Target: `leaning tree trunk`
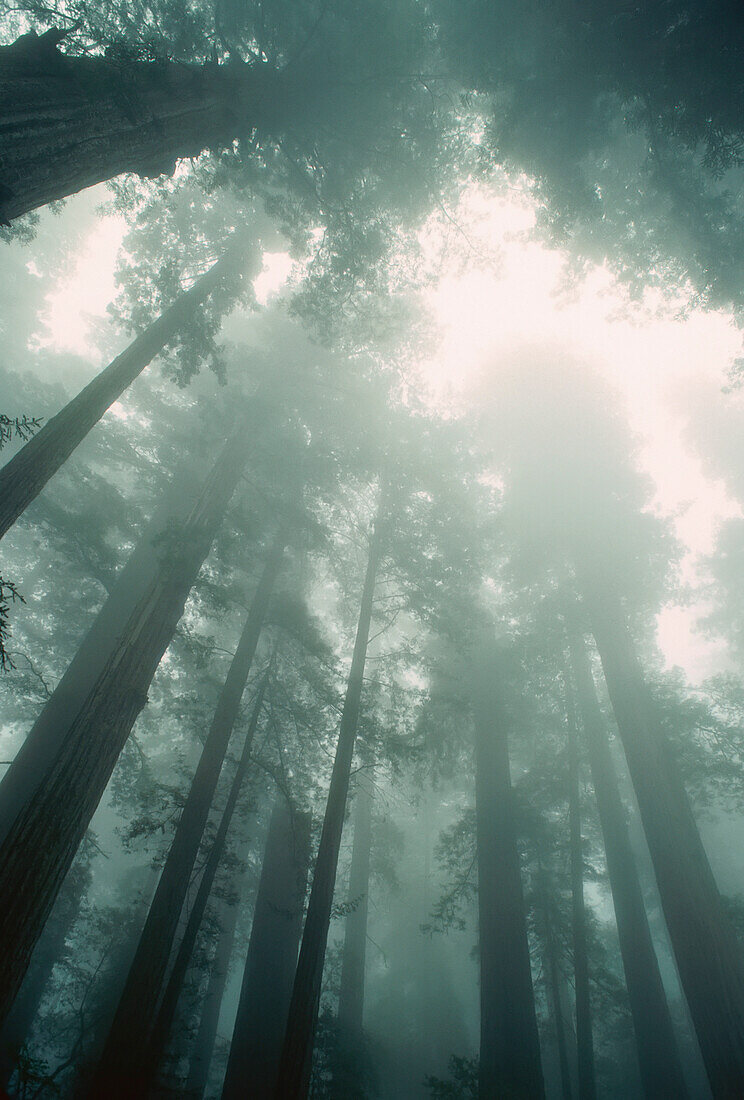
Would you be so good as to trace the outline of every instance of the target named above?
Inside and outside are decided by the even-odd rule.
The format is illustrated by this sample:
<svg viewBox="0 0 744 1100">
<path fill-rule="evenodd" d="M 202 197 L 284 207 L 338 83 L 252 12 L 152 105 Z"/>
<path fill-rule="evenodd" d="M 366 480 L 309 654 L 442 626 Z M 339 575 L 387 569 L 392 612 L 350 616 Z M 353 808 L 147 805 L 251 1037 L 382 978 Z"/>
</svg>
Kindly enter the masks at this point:
<svg viewBox="0 0 744 1100">
<path fill-rule="evenodd" d="M 141 1059 L 147 1047 L 179 919 L 217 786 L 228 745 L 237 717 L 276 579 L 282 565 L 287 538 L 286 530 L 282 527 L 273 541 L 234 656 L 217 703 L 213 719 L 185 805 L 179 821 L 99 1065 L 90 1095 L 112 1100 L 116 1097 L 130 1097 L 138 1091 L 134 1084 L 141 1078 Z M 246 758 L 240 772 L 241 782 L 248 762 Z"/>
<path fill-rule="evenodd" d="M 224 280 L 238 277 L 241 249 L 234 244 L 188 291 L 183 292 L 169 308 L 143 332 L 58 413 L 43 426 L 0 471 L 0 539 L 8 531 L 109 408 L 168 343 L 176 337 L 195 310 Z"/>
<path fill-rule="evenodd" d="M 355 643 L 340 726 L 336 752 L 295 980 L 277 1081 L 276 1097 L 282 1100 L 302 1100 L 308 1093 L 325 955 L 349 783 L 360 710 L 362 688 L 377 571 L 382 549 L 383 524 L 381 504 L 371 539 Z"/>
<path fill-rule="evenodd" d="M 116 580 L 109 596 L 77 651 L 72 661 L 41 712 L 0 783 L 0 847 L 18 816 L 42 784 L 57 755 L 69 737 L 71 724 L 111 658 L 129 618 L 137 604 L 157 576 L 161 562 L 163 537 L 173 524 L 183 524 L 193 506 L 195 495 L 191 471 L 184 471 L 174 477 L 145 531 Z"/>
<path fill-rule="evenodd" d="M 538 1100 L 544 1096 L 544 1089 L 517 836 L 508 747 L 509 711 L 499 693 L 504 676 L 499 655 L 485 663 L 474 692 L 476 825 L 479 905 L 481 1031 L 479 1085 L 481 1096 L 515 1100 L 529 1097 Z"/>
<path fill-rule="evenodd" d="M 151 177 L 172 172 L 178 158 L 195 156 L 207 148 L 224 148 L 257 126 L 277 132 L 279 120 L 292 109 L 285 108 L 287 82 L 265 65 L 247 65 L 235 59 L 226 64 L 189 65 L 170 62 L 139 62 L 107 56 L 67 56 L 59 52 L 60 31 L 52 30 L 43 35 L 27 34 L 0 51 L 0 223 L 6 223 L 27 212 L 125 172 Z"/>
<path fill-rule="evenodd" d="M 224 449 L 187 521 L 166 551 L 160 573 L 137 604 L 122 631 L 114 651 L 69 726 L 67 738 L 31 799 L 18 815 L 0 849 L 0 940 L 4 946 L 0 960 L 0 1022 L 4 1021 L 26 971 L 31 954 L 76 851 L 105 790 L 120 753 L 139 714 L 146 702 L 148 688 L 175 630 L 197 573 L 206 557 L 248 456 L 242 433 L 237 433 Z"/>
<path fill-rule="evenodd" d="M 275 804 L 269 829 L 239 1003 L 221 1100 L 273 1100 L 295 973 L 310 855 L 310 814 L 291 812 L 284 800 Z"/>
<path fill-rule="evenodd" d="M 568 735 L 570 866 L 572 909 L 572 928 L 575 992 L 578 1093 L 579 1100 L 596 1100 L 596 1086 L 592 1026 L 584 885 L 584 860 L 581 830 L 580 765 L 576 723 L 576 713 L 572 688 L 568 675 L 564 673 Z"/>
<path fill-rule="evenodd" d="M 353 844 L 348 898 L 349 910 L 346 916 L 338 1011 L 339 1042 L 340 1048 L 333 1076 L 333 1092 L 340 1100 L 344 1100 L 358 1091 L 358 1069 L 362 1059 L 365 974 L 373 799 L 370 778 L 359 772 L 355 807 Z"/>
<path fill-rule="evenodd" d="M 585 599 L 624 749 L 654 867 L 662 905 L 682 985 L 685 993 L 713 1094 L 718 1100 L 744 1096 L 744 962 L 736 934 L 726 913 L 676 765 L 663 734 L 619 601 L 607 591 L 589 582 L 585 589 Z"/>
<path fill-rule="evenodd" d="M 224 850 L 231 822 L 250 763 L 253 743 L 260 716 L 269 675 L 267 671 L 257 693 L 240 760 L 234 776 L 218 829 L 208 855 L 199 885 L 155 1019 L 151 1026 L 143 1027 L 143 1048 L 132 1053 L 133 1063 L 119 1067 L 116 1076 L 107 1076 L 100 1070 L 97 1078 L 98 1090 L 102 1097 L 146 1095 L 163 1056 L 176 1013 L 178 1002 Z"/>
<path fill-rule="evenodd" d="M 618 934 L 635 1035 L 641 1079 L 646 1100 L 684 1100 L 687 1094 L 671 1017 L 651 934 L 634 856 L 629 838 L 625 811 L 620 795 L 605 726 L 583 640 L 572 628 L 569 635 L 573 673 L 603 837 Z"/>
</svg>

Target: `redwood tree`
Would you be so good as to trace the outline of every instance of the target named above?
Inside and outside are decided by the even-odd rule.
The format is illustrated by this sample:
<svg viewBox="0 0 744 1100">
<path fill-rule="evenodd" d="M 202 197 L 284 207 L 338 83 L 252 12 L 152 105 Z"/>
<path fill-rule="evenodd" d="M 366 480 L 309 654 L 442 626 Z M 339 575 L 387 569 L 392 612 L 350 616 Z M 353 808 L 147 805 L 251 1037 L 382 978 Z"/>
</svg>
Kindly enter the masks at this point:
<svg viewBox="0 0 744 1100">
<path fill-rule="evenodd" d="M 114 648 L 70 724 L 65 739 L 27 803 L 19 810 L 0 847 L 0 892 L 5 900 L 0 911 L 0 932 L 4 946 L 0 971 L 0 1021 L 4 1021 L 27 969 L 33 948 L 79 845 L 104 792 L 119 755 L 142 708 L 146 705 L 148 688 L 176 628 L 199 568 L 205 559 L 247 459 L 247 448 L 241 431 L 229 441 L 204 484 L 199 499 L 165 551 L 159 572 L 138 602 L 121 631 Z"/>
</svg>

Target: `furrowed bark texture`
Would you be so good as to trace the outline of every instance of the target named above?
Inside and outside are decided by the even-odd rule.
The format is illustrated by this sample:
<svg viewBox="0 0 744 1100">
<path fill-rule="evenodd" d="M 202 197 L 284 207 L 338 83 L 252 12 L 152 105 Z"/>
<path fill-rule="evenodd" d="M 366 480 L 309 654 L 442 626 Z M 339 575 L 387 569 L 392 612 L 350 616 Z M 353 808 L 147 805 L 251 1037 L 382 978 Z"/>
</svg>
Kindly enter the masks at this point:
<svg viewBox="0 0 744 1100">
<path fill-rule="evenodd" d="M 69 726 L 67 737 L 39 787 L 15 820 L 0 850 L 0 940 L 4 947 L 0 959 L 0 1022 L 4 1021 L 26 971 L 31 954 L 78 847 L 103 794 L 120 753 L 147 698 L 148 689 L 163 654 L 172 637 L 197 574 L 207 554 L 246 460 L 246 445 L 238 435 L 226 447 L 203 488 L 200 498 L 180 531 L 178 544 L 168 553 L 158 576 L 133 610 L 106 665 Z"/>
<path fill-rule="evenodd" d="M 310 858 L 310 815 L 291 811 L 281 799 L 274 808 L 268 834 L 250 941 L 222 1096 L 222 1100 L 271 1100 L 274 1094 L 295 972 Z"/>
<path fill-rule="evenodd" d="M 678 770 L 665 742 L 619 601 L 590 585 L 584 595 L 641 815 L 682 986 L 687 999 L 713 1095 L 719 1100 L 744 1096 L 744 967 L 737 937 L 726 914 Z"/>
<path fill-rule="evenodd" d="M 635 1035 L 641 1079 L 646 1100 L 683 1100 L 688 1095 L 666 996 L 653 943 L 635 861 L 628 833 L 625 809 L 621 799 L 609 744 L 583 639 L 573 628 L 569 634 L 572 667 L 603 837 L 618 934 Z"/>
<path fill-rule="evenodd" d="M 177 335 L 184 323 L 214 289 L 231 276 L 237 276 L 239 250 L 233 247 L 184 293 L 58 413 L 43 426 L 0 471 L 0 539 L 7 532 L 109 408 L 167 344 Z"/>
<path fill-rule="evenodd" d="M 359 1088 L 357 1077 L 363 1040 L 363 1022 L 369 883 L 372 828 L 372 787 L 368 777 L 359 772 L 354 817 L 354 832 L 348 901 L 353 908 L 346 916 L 339 999 L 338 1016 L 340 1050 L 333 1077 L 333 1093 L 340 1100 L 355 1095 Z"/>
<path fill-rule="evenodd" d="M 282 1100 L 304 1100 L 308 1093 L 312 1064 L 312 1054 L 319 1004 L 323 967 L 332 907 L 339 852 L 359 715 L 376 577 L 381 553 L 383 526 L 379 511 L 370 545 L 355 643 L 340 726 L 338 742 L 300 952 L 277 1081 L 276 1096 Z"/>
<path fill-rule="evenodd" d="M 476 790 L 476 826 L 479 893 L 481 1034 L 479 1087 L 481 1096 L 517 1100 L 529 1097 L 538 1100 L 544 1096 L 544 1089 L 527 933 L 526 917 L 516 832 L 508 746 L 509 713 L 499 695 L 499 656 L 483 670 L 474 695 Z"/>
<path fill-rule="evenodd" d="M 237 770 L 234 776 L 223 813 L 203 871 L 202 876 L 161 1002 L 151 1031 L 144 1056 L 138 1052 L 125 1080 L 123 1071 L 114 1083 L 118 1087 L 120 1080 L 131 1085 L 129 1096 L 137 1092 L 146 1095 L 163 1056 L 176 1013 L 178 1002 L 210 896 L 215 877 L 225 850 L 226 840 L 242 786 L 250 764 L 253 741 L 259 720 L 267 684 L 268 673 L 262 681 L 257 694 Z M 105 1095 L 127 1095 L 120 1087 L 118 1092 Z M 137 1068 L 141 1068 L 139 1081 L 137 1077 Z"/>
<path fill-rule="evenodd" d="M 159 572 L 161 552 L 159 543 L 171 524 L 185 521 L 194 503 L 195 493 L 192 478 L 188 473 L 176 475 L 137 545 L 117 577 L 113 588 L 65 673 L 46 704 L 0 783 L 0 847 L 19 814 L 42 783 L 58 752 L 68 738 L 71 724 L 110 659 L 134 607 L 147 590 Z"/>
<path fill-rule="evenodd" d="M 564 677 L 568 733 L 570 867 L 572 906 L 572 931 L 574 964 L 578 1089 L 579 1100 L 596 1100 L 596 1088 L 591 1009 L 585 904 L 584 899 L 584 862 L 581 820 L 579 757 L 576 723 L 576 712 L 572 686 L 566 673 Z"/>
<path fill-rule="evenodd" d="M 112 57 L 68 57 L 56 49 L 62 35 L 53 29 L 44 35 L 28 34 L 0 50 L 0 221 L 5 223 L 29 211 L 126 172 L 151 177 L 173 172 L 178 158 L 195 156 L 207 148 L 224 148 L 259 124 L 264 125 L 276 109 L 277 77 L 267 66 L 249 66 L 236 61 L 223 65 L 189 65 L 176 63 L 117 60 Z"/>
<path fill-rule="evenodd" d="M 231 736 L 238 714 L 276 578 L 282 565 L 287 536 L 281 529 L 272 544 L 235 653 L 217 704 L 212 722 L 183 811 L 178 824 L 109 1035 L 90 1095 L 111 1100 L 118 1096 L 129 1097 L 136 1082 L 140 1080 L 142 1059 L 148 1043 L 179 919 Z"/>
</svg>

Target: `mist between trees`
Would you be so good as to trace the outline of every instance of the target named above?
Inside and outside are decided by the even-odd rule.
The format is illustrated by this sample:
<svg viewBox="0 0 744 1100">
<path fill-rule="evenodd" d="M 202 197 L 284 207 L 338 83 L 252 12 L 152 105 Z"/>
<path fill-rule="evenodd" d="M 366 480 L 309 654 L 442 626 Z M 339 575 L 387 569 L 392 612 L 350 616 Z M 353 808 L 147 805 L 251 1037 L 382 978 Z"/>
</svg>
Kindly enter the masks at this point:
<svg viewBox="0 0 744 1100">
<path fill-rule="evenodd" d="M 0 459 L 0 691 L 0 1097 L 85 1099 L 448 1100 L 737 1100 L 744 1095 L 744 587 L 744 443 L 738 328 L 743 302 L 744 17 L 728 3 L 618 6 L 397 0 L 44 5 L 24 0 L 0 7 Z"/>
</svg>

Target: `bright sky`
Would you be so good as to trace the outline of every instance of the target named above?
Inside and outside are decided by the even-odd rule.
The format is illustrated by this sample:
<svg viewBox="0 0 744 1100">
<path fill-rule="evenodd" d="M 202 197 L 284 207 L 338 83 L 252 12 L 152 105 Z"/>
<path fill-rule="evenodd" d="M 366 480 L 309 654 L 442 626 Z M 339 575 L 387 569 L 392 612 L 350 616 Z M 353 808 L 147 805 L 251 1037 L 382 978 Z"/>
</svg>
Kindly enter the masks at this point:
<svg viewBox="0 0 744 1100">
<path fill-rule="evenodd" d="M 683 575 L 691 583 L 697 579 L 696 556 L 711 552 L 719 522 L 740 511 L 721 483 L 706 477 L 694 452 L 684 440 L 687 416 L 684 395 L 693 378 L 697 392 L 718 401 L 730 362 L 741 350 L 741 335 L 727 314 L 695 310 L 683 319 L 661 311 L 661 301 L 650 298 L 642 304 L 629 304 L 606 270 L 595 268 L 581 284 L 566 290 L 562 255 L 527 239 L 535 216 L 527 199 L 516 190 L 496 198 L 473 189 L 456 215 L 468 234 L 457 268 L 443 274 L 426 298 L 442 334 L 435 356 L 421 366 L 438 402 L 462 400 L 484 370 L 497 371 L 499 358 L 514 344 L 537 338 L 541 344 L 554 341 L 590 362 L 615 386 L 626 403 L 632 426 L 642 439 L 642 461 L 656 484 L 658 509 L 675 517 L 676 530 L 687 549 Z M 103 216 L 83 241 L 73 272 L 67 272 L 49 298 L 40 344 L 96 359 L 95 325 L 114 295 L 114 265 L 125 227 L 121 219 Z M 694 630 L 700 606 L 664 608 L 659 618 L 659 640 L 669 664 L 680 664 L 694 682 L 711 673 L 724 656 L 722 647 Z M 266 253 L 263 270 L 254 283 L 259 305 L 265 305 L 283 287 L 294 265 L 287 253 Z M 423 240 L 433 259 L 441 249 L 441 232 L 435 229 Z"/>
</svg>

